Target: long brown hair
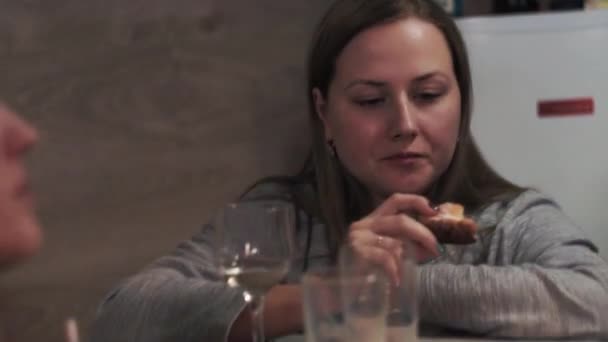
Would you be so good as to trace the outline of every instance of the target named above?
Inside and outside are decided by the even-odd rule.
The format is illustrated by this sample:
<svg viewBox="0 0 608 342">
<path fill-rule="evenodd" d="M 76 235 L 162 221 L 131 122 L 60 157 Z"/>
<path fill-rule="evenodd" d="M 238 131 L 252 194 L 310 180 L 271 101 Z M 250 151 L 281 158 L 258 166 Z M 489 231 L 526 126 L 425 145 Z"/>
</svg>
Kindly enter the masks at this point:
<svg viewBox="0 0 608 342">
<path fill-rule="evenodd" d="M 461 94 L 461 111 L 459 140 L 451 164 L 426 195 L 433 204 L 449 201 L 462 203 L 470 212 L 500 197 L 514 196 L 522 190 L 496 173 L 483 158 L 471 135 L 470 127 L 472 107 L 472 89 L 470 68 L 465 43 L 453 19 L 439 6 L 430 0 L 336 0 L 329 9 L 317 27 L 312 40 L 307 65 L 308 80 L 307 91 L 312 138 L 311 151 L 300 174 L 291 180 L 297 183 L 305 181 L 312 183 L 314 196 L 294 196 L 300 205 L 325 223 L 330 250 L 335 252 L 345 235 L 347 228 L 351 222 L 368 214 L 372 209 L 370 195 L 363 185 L 349 173 L 332 153 L 325 140 L 324 127 L 316 112 L 312 92 L 316 87 L 326 99 L 329 86 L 334 77 L 336 60 L 346 45 L 357 35 L 363 31 L 377 25 L 410 17 L 415 17 L 430 23 L 439 29 L 447 40 L 451 54 L 454 70 Z"/>
</svg>

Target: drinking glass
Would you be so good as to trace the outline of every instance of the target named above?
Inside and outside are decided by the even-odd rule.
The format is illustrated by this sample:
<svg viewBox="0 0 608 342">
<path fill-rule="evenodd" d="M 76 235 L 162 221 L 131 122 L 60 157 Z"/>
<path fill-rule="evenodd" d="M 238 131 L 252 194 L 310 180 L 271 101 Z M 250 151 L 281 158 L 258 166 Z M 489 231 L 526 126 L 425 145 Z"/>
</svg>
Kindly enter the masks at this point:
<svg viewBox="0 0 608 342">
<path fill-rule="evenodd" d="M 279 283 L 287 275 L 294 253 L 294 241 L 295 237 L 294 216 L 292 206 L 286 202 L 272 201 L 245 201 L 227 204 L 220 212 L 217 219 L 219 271 L 229 286 L 241 288 L 245 300 L 250 306 L 252 312 L 253 342 L 264 342 L 263 309 L 264 296 L 270 288 Z"/>
</svg>

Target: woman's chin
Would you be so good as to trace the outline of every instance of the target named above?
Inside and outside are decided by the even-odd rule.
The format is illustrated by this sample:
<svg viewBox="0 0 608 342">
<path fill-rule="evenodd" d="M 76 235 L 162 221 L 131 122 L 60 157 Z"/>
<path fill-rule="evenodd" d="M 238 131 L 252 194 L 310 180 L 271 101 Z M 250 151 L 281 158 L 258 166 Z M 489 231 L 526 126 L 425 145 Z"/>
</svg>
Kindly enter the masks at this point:
<svg viewBox="0 0 608 342">
<path fill-rule="evenodd" d="M 411 194 L 415 194 L 422 195 L 426 193 L 429 187 L 430 182 L 428 181 L 412 179 L 413 180 L 402 181 L 398 182 L 394 182 L 390 184 L 387 184 L 386 188 L 390 194 L 397 193 Z"/>
<path fill-rule="evenodd" d="M 28 215 L 25 215 L 19 223 L 20 238 L 18 243 L 23 257 L 27 258 L 37 254 L 42 245 L 43 235 L 41 227 L 36 217 L 32 214 Z"/>
</svg>

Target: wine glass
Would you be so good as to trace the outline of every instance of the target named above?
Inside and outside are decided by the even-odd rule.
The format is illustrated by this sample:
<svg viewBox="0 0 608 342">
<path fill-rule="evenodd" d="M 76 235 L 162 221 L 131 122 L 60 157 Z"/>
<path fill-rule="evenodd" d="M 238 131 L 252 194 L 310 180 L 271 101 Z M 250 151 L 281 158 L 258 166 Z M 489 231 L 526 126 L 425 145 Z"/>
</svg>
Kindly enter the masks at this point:
<svg viewBox="0 0 608 342">
<path fill-rule="evenodd" d="M 264 297 L 269 289 L 280 282 L 287 275 L 294 253 L 294 241 L 295 237 L 294 216 L 292 206 L 285 202 L 265 200 L 261 201 L 246 201 L 228 204 L 221 210 L 217 220 L 219 271 L 229 286 L 242 288 L 245 301 L 250 305 L 252 312 L 253 342 L 261 342 L 265 341 L 263 322 L 263 307 Z"/>
</svg>

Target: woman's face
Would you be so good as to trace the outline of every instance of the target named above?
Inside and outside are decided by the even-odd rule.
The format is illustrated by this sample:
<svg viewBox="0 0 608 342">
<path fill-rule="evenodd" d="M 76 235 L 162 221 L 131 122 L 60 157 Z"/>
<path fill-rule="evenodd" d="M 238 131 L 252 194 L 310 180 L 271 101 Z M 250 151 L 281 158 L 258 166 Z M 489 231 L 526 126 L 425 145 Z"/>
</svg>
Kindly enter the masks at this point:
<svg viewBox="0 0 608 342">
<path fill-rule="evenodd" d="M 392 193 L 406 193 L 423 194 L 447 169 L 453 156 L 458 139 L 460 117 L 461 95 L 454 71 L 451 54 L 444 36 L 434 25 L 416 18 L 408 18 L 367 29 L 359 34 L 343 49 L 336 62 L 335 75 L 329 87 L 326 99 L 317 88 L 313 92 L 317 113 L 323 122 L 326 138 L 334 142 L 338 157 L 348 171 L 367 187 L 377 204 Z"/>
<path fill-rule="evenodd" d="M 11 263 L 36 251 L 40 243 L 41 237 L 40 229 L 34 213 L 32 196 L 30 192 L 27 173 L 24 164 L 24 157 L 30 149 L 36 142 L 38 138 L 36 130 L 30 126 L 5 107 L 0 104 L 0 267 Z"/>
</svg>

